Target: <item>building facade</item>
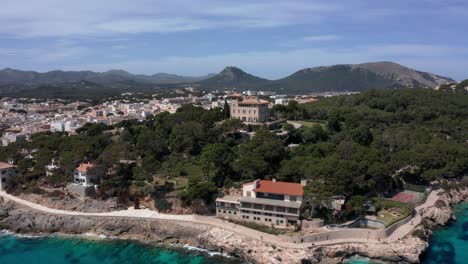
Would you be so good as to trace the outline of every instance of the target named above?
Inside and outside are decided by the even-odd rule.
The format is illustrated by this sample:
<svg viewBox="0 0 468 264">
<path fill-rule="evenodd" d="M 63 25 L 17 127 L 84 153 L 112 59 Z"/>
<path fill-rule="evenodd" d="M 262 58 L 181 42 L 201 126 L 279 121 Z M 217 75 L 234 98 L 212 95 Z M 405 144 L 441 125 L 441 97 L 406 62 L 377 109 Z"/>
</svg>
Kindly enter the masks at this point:
<svg viewBox="0 0 468 264">
<path fill-rule="evenodd" d="M 216 200 L 216 216 L 222 218 L 229 218 L 242 221 L 250 221 L 262 224 L 283 227 L 291 226 L 296 224 L 300 224 L 300 210 L 303 198 L 303 189 L 304 185 L 297 183 L 280 182 L 261 180 L 257 180 L 243 185 L 242 196 L 224 196 Z"/>
<path fill-rule="evenodd" d="M 242 120 L 243 122 L 260 123 L 268 121 L 269 113 L 268 109 L 269 101 L 259 99 L 255 97 L 246 97 L 234 95 L 228 96 L 231 115 L 231 118 L 236 118 Z"/>
<path fill-rule="evenodd" d="M 0 162 L 0 190 L 3 190 L 13 182 L 15 176 L 16 177 L 17 175 L 17 169 L 15 165 L 12 165 L 8 163 Z"/>
</svg>

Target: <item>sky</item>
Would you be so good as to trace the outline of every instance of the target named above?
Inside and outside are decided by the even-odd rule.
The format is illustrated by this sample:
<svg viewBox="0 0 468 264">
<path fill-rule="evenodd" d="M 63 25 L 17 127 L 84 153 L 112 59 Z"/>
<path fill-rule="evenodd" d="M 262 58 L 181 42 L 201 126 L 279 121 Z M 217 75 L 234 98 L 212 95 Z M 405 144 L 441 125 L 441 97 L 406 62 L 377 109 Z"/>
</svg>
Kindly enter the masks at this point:
<svg viewBox="0 0 468 264">
<path fill-rule="evenodd" d="M 310 67 L 376 61 L 393 61 L 418 70 L 431 72 L 459 80 L 468 78 L 468 0 L 316 0 L 198 0 L 74 0 L 0 0 L 0 68 L 7 67 L 24 70 L 47 71 L 56 69 L 106 71 L 112 69 L 122 69 L 132 73 L 147 74 L 163 72 L 195 76 L 219 72 L 226 66 L 236 66 L 252 74 L 271 79 L 284 77 L 300 69 Z"/>
</svg>

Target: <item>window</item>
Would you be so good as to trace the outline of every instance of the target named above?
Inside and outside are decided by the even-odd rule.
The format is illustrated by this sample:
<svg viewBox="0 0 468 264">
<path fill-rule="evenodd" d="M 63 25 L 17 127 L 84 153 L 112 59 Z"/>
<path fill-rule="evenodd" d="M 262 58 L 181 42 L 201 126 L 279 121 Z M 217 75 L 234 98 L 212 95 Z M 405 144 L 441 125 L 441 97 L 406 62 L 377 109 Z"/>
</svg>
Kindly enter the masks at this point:
<svg viewBox="0 0 468 264">
<path fill-rule="evenodd" d="M 236 212 L 232 213 L 235 215 L 238 213 Z"/>
<path fill-rule="evenodd" d="M 290 196 L 290 201 L 297 201 L 297 197 L 295 196 Z"/>
<path fill-rule="evenodd" d="M 218 210 L 219 213 L 221 213 L 221 210 Z"/>
<path fill-rule="evenodd" d="M 4 183 L 6 182 L 6 178 L 2 178 L 1 180 L 3 184 Z"/>
<path fill-rule="evenodd" d="M 231 211 L 228 211 L 229 214 L 231 214 Z"/>
<path fill-rule="evenodd" d="M 251 197 L 251 191 L 247 191 L 247 197 Z M 249 207 L 250 207 L 250 206 L 249 205 Z"/>
<path fill-rule="evenodd" d="M 278 212 L 285 212 L 285 207 L 277 207 L 276 210 Z"/>
</svg>

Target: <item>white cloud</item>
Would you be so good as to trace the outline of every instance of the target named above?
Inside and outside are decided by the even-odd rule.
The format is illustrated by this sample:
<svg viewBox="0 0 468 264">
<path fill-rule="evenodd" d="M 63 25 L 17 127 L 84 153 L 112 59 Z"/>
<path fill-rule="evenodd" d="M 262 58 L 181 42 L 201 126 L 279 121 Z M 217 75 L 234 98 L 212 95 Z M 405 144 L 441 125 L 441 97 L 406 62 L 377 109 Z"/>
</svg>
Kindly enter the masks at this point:
<svg viewBox="0 0 468 264">
<path fill-rule="evenodd" d="M 305 41 L 312 42 L 327 41 L 331 41 L 338 40 L 342 39 L 342 37 L 337 35 L 316 35 L 314 36 L 307 36 L 302 39 Z"/>
<path fill-rule="evenodd" d="M 130 34 L 151 32 L 156 33 L 178 32 L 205 29 L 230 27 L 235 28 L 270 27 L 316 22 L 321 20 L 326 13 L 332 12 L 338 8 L 333 4 L 307 1 L 303 0 L 297 1 L 275 0 L 270 1 L 260 0 L 254 0 L 242 3 L 237 1 L 219 0 L 208 0 L 196 3 L 189 0 L 178 0 L 168 1 L 156 0 L 152 1 L 148 0 L 102 0 L 98 1 L 92 0 L 69 1 L 53 0 L 16 0 L 3 3 L 0 12 L 0 33 L 12 37 L 36 37 L 91 36 L 105 36 L 124 33 Z"/>
</svg>

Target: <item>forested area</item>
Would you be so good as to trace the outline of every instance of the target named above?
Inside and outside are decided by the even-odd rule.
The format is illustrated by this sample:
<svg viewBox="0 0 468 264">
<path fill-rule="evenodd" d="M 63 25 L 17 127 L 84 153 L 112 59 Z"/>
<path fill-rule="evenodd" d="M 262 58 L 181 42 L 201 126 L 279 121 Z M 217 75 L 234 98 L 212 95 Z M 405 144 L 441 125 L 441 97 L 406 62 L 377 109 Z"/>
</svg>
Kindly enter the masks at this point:
<svg viewBox="0 0 468 264">
<path fill-rule="evenodd" d="M 107 172 L 101 185 L 102 190 L 113 190 L 115 195 L 131 197 L 134 190 L 147 194 L 160 195 L 172 187 L 160 179 L 181 181 L 180 197 L 187 205 L 196 200 L 211 201 L 214 194 L 221 188 L 236 186 L 258 178 L 298 182 L 302 179 L 307 179 L 306 195 L 313 198 L 340 195 L 352 196 L 359 195 L 381 196 L 392 193 L 403 181 L 413 184 L 425 184 L 438 179 L 457 179 L 468 173 L 468 95 L 421 89 L 404 89 L 400 90 L 373 90 L 354 95 L 322 99 L 318 102 L 302 105 L 292 102 L 286 106 L 275 106 L 272 110 L 272 115 L 293 120 L 307 121 L 303 127 L 297 129 L 286 123 L 283 129 L 288 131 L 287 137 L 279 137 L 273 132 L 261 127 L 255 129 L 255 136 L 249 140 L 238 130 L 243 127 L 239 120 L 223 120 L 223 109 L 207 110 L 186 104 L 174 114 L 162 113 L 141 122 L 131 120 L 122 122 L 112 127 L 99 124 L 87 124 L 74 136 L 57 133 L 40 134 L 33 137 L 31 142 L 18 142 L 0 149 L 0 160 L 15 159 L 22 176 L 20 185 L 28 186 L 44 180 L 45 166 L 54 158 L 60 162 L 60 170 L 46 180 L 47 184 L 60 185 L 72 180 L 71 172 L 80 162 L 89 161 L 99 165 Z M 27 159 L 24 154 L 34 149 L 34 159 Z M 121 163 L 120 160 L 137 160 L 136 164 Z M 297 147 L 288 147 L 292 143 Z"/>
</svg>

